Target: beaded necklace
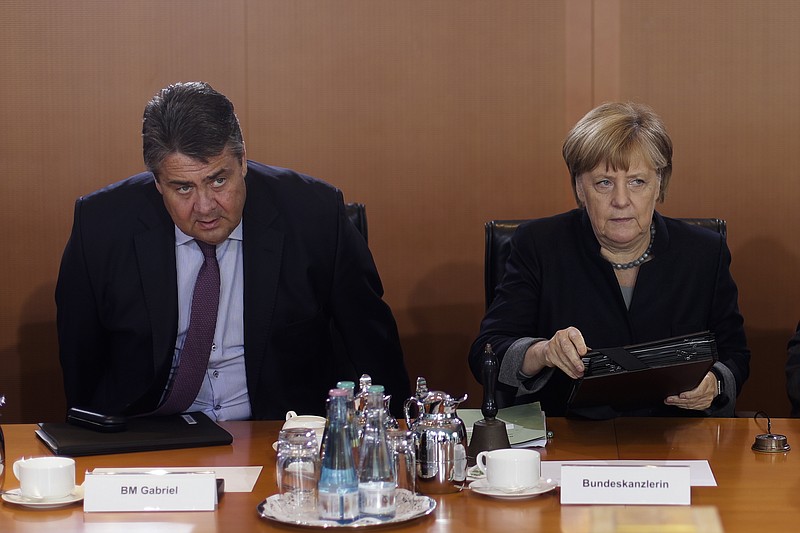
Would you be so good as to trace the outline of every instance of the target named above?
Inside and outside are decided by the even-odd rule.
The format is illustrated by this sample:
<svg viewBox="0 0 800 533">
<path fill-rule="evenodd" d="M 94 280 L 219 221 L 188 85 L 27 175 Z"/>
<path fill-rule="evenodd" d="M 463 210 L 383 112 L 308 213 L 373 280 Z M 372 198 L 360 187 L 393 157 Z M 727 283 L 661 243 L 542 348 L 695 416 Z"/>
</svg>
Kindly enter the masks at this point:
<svg viewBox="0 0 800 533">
<path fill-rule="evenodd" d="M 655 228 L 654 223 L 651 223 L 650 230 L 650 242 L 647 248 L 643 254 L 639 257 L 631 262 L 625 263 L 616 263 L 609 261 L 612 267 L 616 270 L 623 270 L 632 268 L 637 267 L 646 261 L 650 254 L 653 246 L 655 233 Z"/>
</svg>

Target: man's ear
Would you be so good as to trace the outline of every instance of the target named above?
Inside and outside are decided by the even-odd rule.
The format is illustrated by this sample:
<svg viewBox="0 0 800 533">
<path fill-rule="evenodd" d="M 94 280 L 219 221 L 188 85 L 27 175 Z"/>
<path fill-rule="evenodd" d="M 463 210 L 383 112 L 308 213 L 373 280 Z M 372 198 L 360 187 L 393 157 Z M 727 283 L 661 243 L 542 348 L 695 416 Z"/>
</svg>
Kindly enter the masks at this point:
<svg viewBox="0 0 800 533">
<path fill-rule="evenodd" d="M 155 177 L 154 182 L 155 185 L 160 194 L 164 195 L 163 194 L 163 191 L 161 187 L 160 183 L 157 177 Z"/>
</svg>

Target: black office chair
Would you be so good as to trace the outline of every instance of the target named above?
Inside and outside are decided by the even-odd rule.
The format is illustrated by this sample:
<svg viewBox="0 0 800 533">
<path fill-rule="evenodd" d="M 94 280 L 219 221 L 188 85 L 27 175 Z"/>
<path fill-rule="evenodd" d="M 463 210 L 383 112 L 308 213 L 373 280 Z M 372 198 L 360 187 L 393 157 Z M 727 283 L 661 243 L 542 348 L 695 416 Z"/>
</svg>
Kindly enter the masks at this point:
<svg viewBox="0 0 800 533">
<path fill-rule="evenodd" d="M 485 303 L 487 310 L 494 298 L 496 287 L 502 279 L 505 270 L 506 262 L 510 253 L 510 243 L 512 235 L 519 225 L 527 221 L 525 218 L 520 220 L 496 220 L 485 223 L 485 267 L 484 271 L 485 291 Z M 725 220 L 714 218 L 681 218 L 686 222 L 710 229 L 719 233 L 725 238 L 727 237 L 727 229 Z"/>
<path fill-rule="evenodd" d="M 367 243 L 368 241 L 368 230 L 365 206 L 363 203 L 345 203 L 346 215 L 359 231 Z"/>
</svg>

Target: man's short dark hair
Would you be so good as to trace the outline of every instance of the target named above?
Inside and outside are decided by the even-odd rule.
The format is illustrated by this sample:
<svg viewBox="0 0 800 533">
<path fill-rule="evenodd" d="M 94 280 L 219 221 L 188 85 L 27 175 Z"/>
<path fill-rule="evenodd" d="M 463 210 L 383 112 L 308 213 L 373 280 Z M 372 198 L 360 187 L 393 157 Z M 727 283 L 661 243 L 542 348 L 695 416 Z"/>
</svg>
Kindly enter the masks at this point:
<svg viewBox="0 0 800 533">
<path fill-rule="evenodd" d="M 179 153 L 206 163 L 209 158 L 220 155 L 227 146 L 235 156 L 241 157 L 244 152 L 244 146 L 240 127 L 232 102 L 205 82 L 175 83 L 163 89 L 150 100 L 144 110 L 142 133 L 144 162 L 148 170 L 157 176 L 157 172 L 166 157 L 172 154 Z"/>
</svg>

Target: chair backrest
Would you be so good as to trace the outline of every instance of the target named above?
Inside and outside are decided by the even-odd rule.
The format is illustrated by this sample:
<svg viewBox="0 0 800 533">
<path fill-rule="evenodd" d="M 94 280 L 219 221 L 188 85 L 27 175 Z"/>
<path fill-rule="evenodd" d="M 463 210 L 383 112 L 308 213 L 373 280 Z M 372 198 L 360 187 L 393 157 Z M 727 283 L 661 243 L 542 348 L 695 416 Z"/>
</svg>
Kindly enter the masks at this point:
<svg viewBox="0 0 800 533">
<path fill-rule="evenodd" d="M 347 216 L 359 231 L 367 243 L 368 241 L 368 230 L 365 206 L 363 203 L 346 203 L 345 207 Z"/>
<path fill-rule="evenodd" d="M 506 262 L 510 253 L 510 243 L 512 235 L 519 225 L 527 221 L 527 219 L 520 220 L 498 220 L 487 222 L 485 226 L 485 267 L 484 271 L 485 291 L 485 304 L 487 309 L 494 299 L 496 286 L 501 280 L 505 271 Z M 680 220 L 716 231 L 726 238 L 727 234 L 726 220 L 714 218 L 681 218 Z"/>
</svg>

